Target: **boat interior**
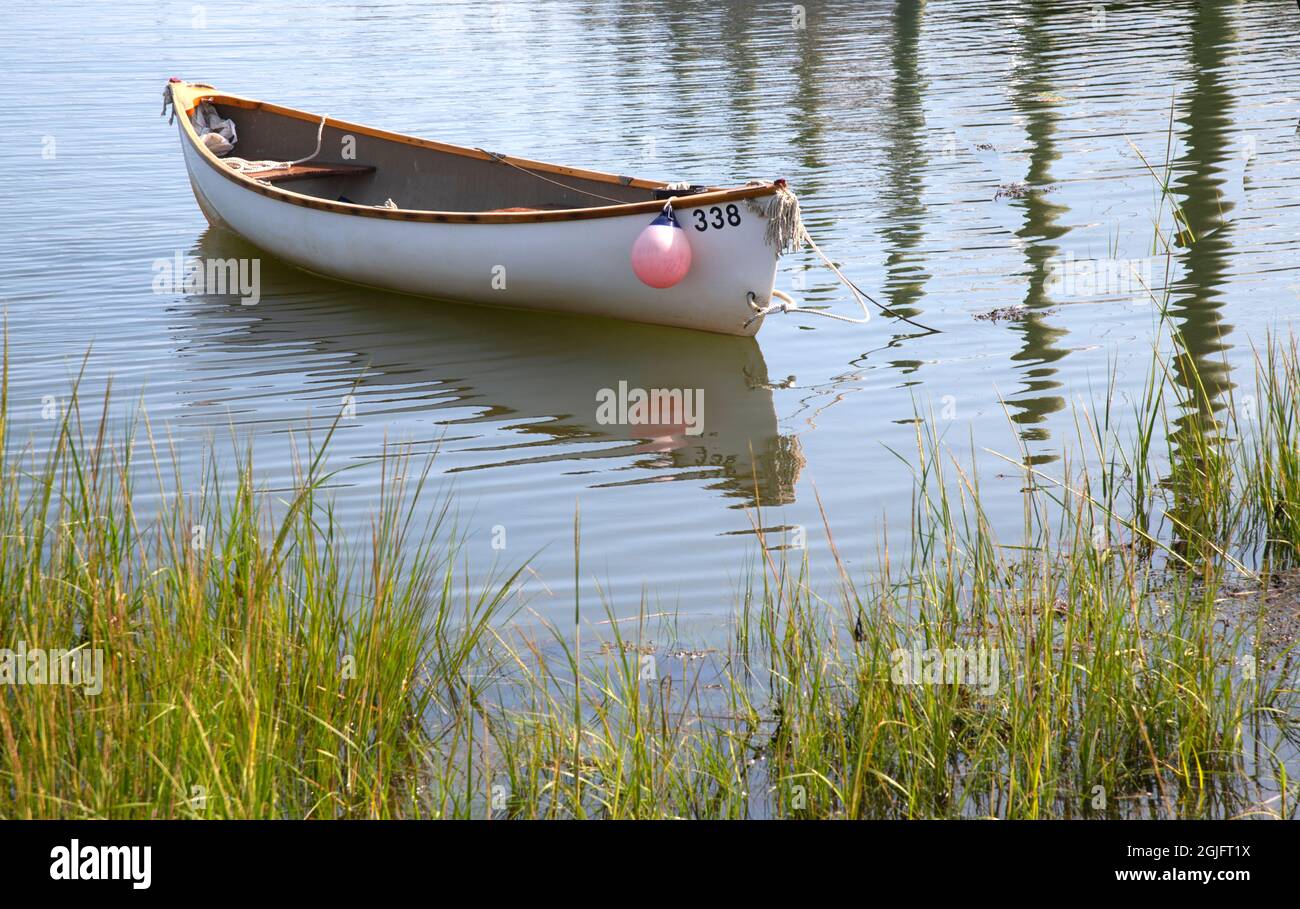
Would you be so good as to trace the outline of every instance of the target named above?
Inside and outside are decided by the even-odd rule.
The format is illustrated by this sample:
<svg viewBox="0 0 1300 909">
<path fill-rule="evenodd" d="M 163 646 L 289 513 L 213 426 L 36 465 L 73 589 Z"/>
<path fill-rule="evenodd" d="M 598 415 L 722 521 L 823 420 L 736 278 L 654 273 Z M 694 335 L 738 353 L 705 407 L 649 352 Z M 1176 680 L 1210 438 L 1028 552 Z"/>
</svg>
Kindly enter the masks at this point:
<svg viewBox="0 0 1300 909">
<path fill-rule="evenodd" d="M 406 209 L 454 212 L 540 211 L 598 207 L 654 200 L 661 184 L 621 177 L 609 182 L 565 172 L 525 170 L 489 157 L 467 155 L 408 138 L 391 138 L 355 128 L 344 129 L 327 122 L 322 133 L 320 152 L 309 161 L 290 168 L 249 173 L 256 179 L 323 200 Z M 315 148 L 320 119 L 304 119 L 264 108 L 217 101 L 214 105 L 221 117 L 232 119 L 237 127 L 237 145 L 226 157 L 253 161 L 293 161 L 310 156 Z M 343 161 L 343 149 L 351 147 L 356 157 Z"/>
</svg>

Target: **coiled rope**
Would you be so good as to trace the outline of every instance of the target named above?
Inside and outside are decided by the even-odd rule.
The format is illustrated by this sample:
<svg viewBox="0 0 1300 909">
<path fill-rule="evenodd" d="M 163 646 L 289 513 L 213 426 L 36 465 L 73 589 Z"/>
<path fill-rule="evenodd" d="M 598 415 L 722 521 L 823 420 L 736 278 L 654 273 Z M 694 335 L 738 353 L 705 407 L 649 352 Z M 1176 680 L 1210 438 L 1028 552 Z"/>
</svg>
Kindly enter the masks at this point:
<svg viewBox="0 0 1300 909">
<path fill-rule="evenodd" d="M 322 115 L 317 131 L 315 151 L 304 157 L 293 161 L 283 162 L 268 160 L 250 161 L 237 157 L 228 157 L 221 160 L 233 170 L 251 176 L 271 170 L 286 169 L 315 159 L 319 154 L 322 147 L 323 132 L 328 116 Z"/>
<path fill-rule="evenodd" d="M 862 311 L 860 318 L 800 307 L 797 301 L 784 292 L 774 289 L 771 294 L 772 298 L 779 301 L 760 307 L 756 294 L 752 291 L 747 294 L 747 299 L 754 314 L 743 324 L 746 328 L 759 319 L 776 312 L 812 315 L 852 324 L 866 324 L 871 318 L 866 303 L 871 303 L 887 316 L 906 322 L 927 332 L 937 333 L 938 330 L 921 324 L 882 305 L 850 280 L 814 241 L 803 223 L 799 201 L 782 178 L 773 182 L 776 191 L 765 201 L 747 200 L 748 206 L 768 220 L 765 236 L 767 243 L 775 248 L 778 255 L 802 250 L 805 245 L 812 250 L 851 293 Z M 750 185 L 766 185 L 760 181 L 751 181 Z"/>
<path fill-rule="evenodd" d="M 323 131 L 328 118 L 322 114 L 317 130 L 315 150 L 310 154 L 297 160 L 284 162 L 271 160 L 250 161 L 236 156 L 225 157 L 221 160 L 233 170 L 250 176 L 259 173 L 270 170 L 285 169 L 316 159 L 322 149 Z M 168 114 L 170 108 L 171 115 L 168 120 L 169 125 L 173 124 L 176 111 L 172 91 L 172 86 L 170 82 L 163 88 L 163 104 L 160 116 Z M 194 117 L 199 117 L 205 105 L 212 106 L 205 100 L 196 107 Z M 212 88 L 199 83 L 193 83 L 198 87 Z M 201 124 L 195 123 L 196 129 Z"/>
</svg>

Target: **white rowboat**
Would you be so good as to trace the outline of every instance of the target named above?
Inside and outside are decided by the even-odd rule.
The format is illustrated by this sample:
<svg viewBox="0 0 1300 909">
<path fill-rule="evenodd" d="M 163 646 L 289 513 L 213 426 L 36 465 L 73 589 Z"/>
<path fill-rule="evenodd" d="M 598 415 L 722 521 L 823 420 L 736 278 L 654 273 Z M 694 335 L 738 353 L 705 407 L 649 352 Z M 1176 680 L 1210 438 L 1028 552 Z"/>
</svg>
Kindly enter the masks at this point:
<svg viewBox="0 0 1300 909">
<path fill-rule="evenodd" d="M 731 188 L 676 188 L 664 183 L 547 164 L 375 129 L 219 91 L 208 85 L 172 80 L 167 95 L 176 112 L 189 179 L 200 208 L 211 223 L 228 228 L 264 250 L 305 270 L 349 282 L 424 296 L 538 310 L 555 310 L 745 336 L 755 335 L 763 320 L 758 311 L 770 303 L 779 251 L 769 238 L 767 210 L 784 184 L 767 182 Z M 662 290 L 641 283 L 631 264 L 631 248 L 674 193 L 673 210 L 690 247 L 690 269 L 677 284 Z M 238 126 L 233 151 L 208 142 L 192 120 L 197 111 L 217 114 Z"/>
</svg>

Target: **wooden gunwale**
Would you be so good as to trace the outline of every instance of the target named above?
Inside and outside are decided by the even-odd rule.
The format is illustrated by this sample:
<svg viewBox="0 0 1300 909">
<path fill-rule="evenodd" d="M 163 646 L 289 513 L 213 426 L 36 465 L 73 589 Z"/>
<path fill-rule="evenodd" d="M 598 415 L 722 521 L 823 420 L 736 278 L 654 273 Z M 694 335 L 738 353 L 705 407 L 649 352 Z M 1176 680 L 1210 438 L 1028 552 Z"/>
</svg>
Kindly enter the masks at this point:
<svg viewBox="0 0 1300 909">
<path fill-rule="evenodd" d="M 522 212 L 460 212 L 386 208 L 330 201 L 269 185 L 228 167 L 200 141 L 190 120 L 190 114 L 201 101 L 250 110 L 261 110 L 319 125 L 320 115 L 233 94 L 223 93 L 205 85 L 177 82 L 171 83 L 173 102 L 187 138 L 203 160 L 225 178 L 261 195 L 304 207 L 363 217 L 415 222 L 507 224 L 586 220 L 658 213 L 664 206 L 663 199 L 586 208 Z M 477 149 L 429 140 L 327 117 L 326 126 L 381 139 L 425 148 L 484 161 L 500 160 L 539 173 L 649 189 L 663 189 L 666 183 L 562 166 L 504 155 L 490 155 Z M 776 189 L 771 182 L 760 185 L 716 190 L 680 198 L 679 207 L 708 206 L 771 195 Z"/>
</svg>

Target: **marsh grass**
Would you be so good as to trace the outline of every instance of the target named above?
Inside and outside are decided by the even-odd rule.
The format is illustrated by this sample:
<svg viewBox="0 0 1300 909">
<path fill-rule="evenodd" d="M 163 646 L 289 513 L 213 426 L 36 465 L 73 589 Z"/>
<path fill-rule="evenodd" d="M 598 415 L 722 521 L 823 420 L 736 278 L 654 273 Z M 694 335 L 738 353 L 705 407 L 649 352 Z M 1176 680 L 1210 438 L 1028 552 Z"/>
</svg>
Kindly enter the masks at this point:
<svg viewBox="0 0 1300 909">
<path fill-rule="evenodd" d="M 1222 407 L 1204 389 L 1174 335 L 1128 414 L 1111 388 L 1076 411 L 1077 445 L 1049 470 L 1022 451 L 957 453 L 919 407 L 914 451 L 896 453 L 913 472 L 914 492 L 900 556 L 882 540 L 872 575 L 852 576 L 826 526 L 837 584 L 816 588 L 808 555 L 768 539 L 762 512 L 753 514 L 760 560 L 739 595 L 722 653 L 663 647 L 667 629 L 646 601 L 635 612 L 575 597 L 572 626 L 512 622 L 516 575 L 466 589 L 445 503 L 422 509 L 430 467 L 392 452 L 365 547 L 338 525 L 328 493 L 327 432 L 306 450 L 287 490 L 261 489 L 250 450 L 226 464 L 209 455 L 194 493 L 184 488 L 174 452 L 159 450 L 145 420 L 112 439 L 107 400 L 89 430 L 75 399 L 44 451 L 5 442 L 0 493 L 0 647 L 95 648 L 104 654 L 103 691 L 93 695 L 71 685 L 0 685 L 0 815 L 7 817 L 1082 817 L 1295 817 L 1297 687 L 1300 437 L 1296 414 L 1300 361 L 1295 341 L 1270 338 L 1257 355 L 1253 394 Z M 996 682 L 898 677 L 899 653 L 941 654 L 962 648 L 996 654 Z M 985 507 L 990 458 L 1019 486 L 1023 518 L 1008 538 L 998 533 Z M 574 514 L 575 590 L 581 590 L 581 524 Z M 0 397 L 0 433 L 8 433 L 8 391 Z"/>
<path fill-rule="evenodd" d="M 1295 572 L 1296 347 L 1271 342 L 1257 360 L 1257 407 L 1234 409 L 1222 421 L 1186 421 L 1186 412 L 1204 413 L 1201 386 L 1181 387 L 1167 357 L 1154 357 L 1151 382 L 1128 420 L 1113 412 L 1113 393 L 1076 415 L 1079 445 L 1053 475 L 1024 455 L 991 455 L 1017 468 L 1024 522 L 1015 539 L 1001 540 L 984 508 L 976 457 L 958 457 L 939 436 L 934 418 L 918 418 L 915 451 L 899 454 L 914 472 L 914 499 L 903 560 L 882 548 L 874 578 L 852 578 L 841 564 L 838 589 L 826 597 L 809 585 L 809 563 L 765 539 L 761 514 L 754 517 L 764 560 L 734 619 L 730 651 L 705 663 L 677 666 L 668 652 L 650 645 L 645 621 L 635 621 L 631 638 L 612 620 L 603 652 L 580 661 L 557 628 L 552 651 L 530 639 L 512 650 L 520 674 L 499 693 L 498 743 L 506 768 L 507 816 L 694 817 L 1294 817 L 1298 706 L 1295 651 L 1300 600 L 1268 593 Z M 996 651 L 999 679 L 993 688 L 895 677 L 899 652 Z M 647 652 L 660 670 L 648 677 L 638 670 Z M 575 733 L 582 740 L 581 761 L 570 758 Z M 831 558 L 840 555 L 827 526 Z"/>
<path fill-rule="evenodd" d="M 424 718 L 434 711 L 458 712 L 469 661 L 503 597 L 502 587 L 479 596 L 460 595 L 451 581 L 454 552 L 439 531 L 446 509 L 418 524 L 414 505 L 429 474 L 398 451 L 385 465 L 400 476 L 386 477 L 365 553 L 349 548 L 322 489 L 333 475 L 324 468 L 324 444 L 307 452 L 289 490 L 277 495 L 258 488 L 251 452 L 226 471 L 209 455 L 195 493 L 161 466 L 181 459 L 160 456 L 146 423 L 115 439 L 108 436 L 109 397 L 91 435 L 75 394 L 46 451 L 10 446 L 7 381 L 0 402 L 0 440 L 5 444 L 0 486 L 0 646 L 99 651 L 103 658 L 102 691 L 50 684 L 0 685 L 0 817 L 381 817 L 416 814 L 439 802 L 418 791 L 415 771 L 430 738 Z M 143 516 L 140 499 L 163 503 Z"/>
</svg>

